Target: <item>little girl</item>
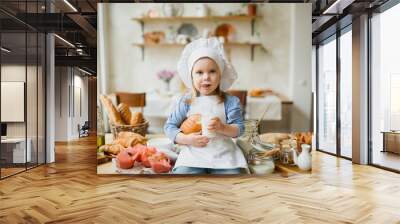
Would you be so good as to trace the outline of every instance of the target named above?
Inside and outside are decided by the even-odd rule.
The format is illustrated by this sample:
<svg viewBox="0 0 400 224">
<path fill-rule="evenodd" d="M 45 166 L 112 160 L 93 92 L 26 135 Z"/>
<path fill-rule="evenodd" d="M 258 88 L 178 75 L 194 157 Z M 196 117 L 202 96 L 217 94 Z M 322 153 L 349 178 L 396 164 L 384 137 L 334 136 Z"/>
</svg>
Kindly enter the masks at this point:
<svg viewBox="0 0 400 224">
<path fill-rule="evenodd" d="M 247 168 L 247 164 L 242 152 L 231 139 L 238 137 L 244 132 L 244 127 L 239 98 L 224 93 L 233 83 L 237 77 L 235 70 L 225 57 L 223 46 L 216 38 L 202 38 L 187 44 L 178 63 L 178 74 L 186 86 L 192 90 L 192 94 L 184 95 L 179 101 L 175 109 L 169 117 L 164 127 L 164 131 L 169 138 L 176 143 L 189 146 L 181 150 L 172 172 L 176 174 L 203 174 L 207 173 L 216 174 L 240 174 L 240 168 Z M 180 126 L 185 119 L 192 114 L 200 114 L 204 120 L 206 112 L 210 113 L 214 115 L 208 124 L 207 130 L 202 129 L 202 134 L 196 133 L 186 135 L 181 132 Z M 208 137 L 204 134 L 212 131 L 216 136 Z"/>
</svg>

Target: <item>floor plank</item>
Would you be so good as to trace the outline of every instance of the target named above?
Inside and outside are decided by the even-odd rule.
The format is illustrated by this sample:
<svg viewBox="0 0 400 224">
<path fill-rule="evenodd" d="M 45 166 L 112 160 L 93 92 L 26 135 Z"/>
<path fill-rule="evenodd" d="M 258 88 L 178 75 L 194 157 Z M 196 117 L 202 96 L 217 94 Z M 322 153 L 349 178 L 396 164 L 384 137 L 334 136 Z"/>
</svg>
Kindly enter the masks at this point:
<svg viewBox="0 0 400 224">
<path fill-rule="evenodd" d="M 96 175 L 96 138 L 90 137 L 66 144 L 58 143 L 56 147 L 56 163 L 36 168 L 0 181 L 0 223 L 211 223 L 400 223 L 400 179 L 400 175 L 372 167 L 353 164 L 349 161 L 318 152 L 313 152 L 313 174 L 295 175 L 285 178 L 278 174 L 268 176 L 217 177 L 166 177 L 102 176 Z"/>
</svg>

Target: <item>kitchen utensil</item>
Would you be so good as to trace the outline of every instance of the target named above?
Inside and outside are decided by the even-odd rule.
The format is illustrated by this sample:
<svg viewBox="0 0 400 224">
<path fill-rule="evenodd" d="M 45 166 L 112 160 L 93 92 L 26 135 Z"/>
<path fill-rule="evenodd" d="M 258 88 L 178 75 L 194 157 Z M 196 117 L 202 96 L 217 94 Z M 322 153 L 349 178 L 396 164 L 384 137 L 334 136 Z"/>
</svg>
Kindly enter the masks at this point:
<svg viewBox="0 0 400 224">
<path fill-rule="evenodd" d="M 189 37 L 193 38 L 197 36 L 198 35 L 198 31 L 197 29 L 193 24 L 189 23 L 183 23 L 178 29 L 178 34 L 183 35 L 189 36 Z"/>
</svg>

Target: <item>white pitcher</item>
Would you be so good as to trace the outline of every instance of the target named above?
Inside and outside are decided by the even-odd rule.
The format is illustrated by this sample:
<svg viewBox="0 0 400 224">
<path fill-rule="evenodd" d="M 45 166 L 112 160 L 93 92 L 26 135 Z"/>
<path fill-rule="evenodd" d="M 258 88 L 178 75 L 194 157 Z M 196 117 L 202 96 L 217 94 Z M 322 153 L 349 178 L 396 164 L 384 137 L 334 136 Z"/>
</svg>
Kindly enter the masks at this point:
<svg viewBox="0 0 400 224">
<path fill-rule="evenodd" d="M 205 4 L 201 4 L 197 6 L 196 9 L 196 13 L 198 17 L 207 17 L 209 12 L 209 9 L 207 5 Z"/>
<path fill-rule="evenodd" d="M 306 171 L 311 169 L 312 162 L 311 160 L 310 147 L 311 149 L 310 145 L 306 144 L 302 144 L 301 146 L 302 150 L 300 154 L 300 155 L 297 156 L 296 150 L 293 150 L 293 158 L 295 163 L 301 170 L 305 170 Z"/>
</svg>

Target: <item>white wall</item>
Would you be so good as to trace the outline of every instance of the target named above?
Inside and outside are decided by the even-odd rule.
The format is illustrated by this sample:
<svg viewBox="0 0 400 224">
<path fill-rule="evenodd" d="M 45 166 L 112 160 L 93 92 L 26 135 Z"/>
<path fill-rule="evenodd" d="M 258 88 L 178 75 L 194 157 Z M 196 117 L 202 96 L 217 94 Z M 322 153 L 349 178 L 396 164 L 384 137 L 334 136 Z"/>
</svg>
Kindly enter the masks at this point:
<svg viewBox="0 0 400 224">
<path fill-rule="evenodd" d="M 68 130 L 67 119 L 69 115 L 68 112 L 68 106 L 69 108 L 68 102 L 69 98 L 68 93 L 69 80 L 68 71 L 68 67 L 56 67 L 55 70 L 56 75 L 55 78 L 55 122 L 56 126 L 55 131 L 55 141 L 66 141 L 68 138 Z"/>
<path fill-rule="evenodd" d="M 78 138 L 78 124 L 83 125 L 88 119 L 88 78 L 82 74 L 79 70 L 68 67 L 56 67 L 56 79 L 55 86 L 56 84 L 55 99 L 55 121 L 56 126 L 55 141 L 67 141 Z M 79 102 L 78 93 L 79 88 L 81 92 L 80 103 Z M 79 103 L 82 107 L 82 113 L 79 112 Z"/>
<path fill-rule="evenodd" d="M 294 101 L 293 127 L 297 129 L 309 129 L 310 121 L 311 105 L 311 4 L 259 4 L 258 13 L 263 18 L 256 21 L 255 31 L 261 34 L 261 42 L 267 51 L 256 48 L 254 58 L 251 62 L 251 47 L 233 47 L 229 54 L 232 62 L 238 73 L 238 79 L 232 88 L 239 89 L 251 89 L 257 87 L 270 88 Z M 161 11 L 161 4 L 100 4 L 98 22 L 99 26 L 99 53 L 98 57 L 99 89 L 100 93 L 107 94 L 117 91 L 140 92 L 155 89 L 164 88 L 163 82 L 157 79 L 156 74 L 160 69 L 175 69 L 177 61 L 183 48 L 179 47 L 145 47 L 144 61 L 142 58 L 141 49 L 133 44 L 143 42 L 140 24 L 131 18 L 139 17 L 150 8 L 155 8 Z M 230 23 L 236 27 L 236 42 L 245 42 L 251 38 L 251 22 L 237 21 L 190 21 L 196 26 L 200 33 L 207 25 L 213 28 L 222 23 Z M 207 4 L 211 9 L 212 15 L 223 15 L 227 12 L 239 10 L 246 12 L 247 9 L 240 4 L 232 3 L 228 4 Z M 156 30 L 168 30 L 168 26 L 173 26 L 175 30 L 180 26 L 182 22 L 150 22 L 145 24 L 144 32 Z M 184 15 L 192 15 L 199 3 L 185 4 Z"/>
<path fill-rule="evenodd" d="M 26 111 L 27 118 L 25 122 L 7 122 L 7 137 L 12 138 L 23 138 L 27 136 L 31 143 L 31 149 L 32 161 L 36 163 L 36 157 L 39 158 L 39 164 L 44 162 L 45 144 L 44 139 L 45 130 L 44 129 L 44 93 L 45 91 L 43 87 L 44 83 L 43 81 L 44 75 L 41 67 L 28 65 L 28 66 L 17 64 L 3 64 L 1 67 L 1 81 L 13 81 L 24 82 L 26 85 L 26 108 L 21 108 Z M 12 110 L 9 108 L 1 108 L 1 110 Z M 6 95 L 1 97 L 7 97 Z M 37 153 L 40 155 L 37 157 Z"/>
<path fill-rule="evenodd" d="M 290 97 L 293 101 L 292 122 L 291 127 L 293 131 L 306 131 L 311 130 L 311 126 L 312 100 L 312 69 L 311 71 L 312 57 L 311 53 L 312 51 L 311 14 L 311 4 L 301 4 L 301 7 L 292 5 L 292 19 L 290 37 L 291 35 L 290 54 L 291 59 L 290 66 Z"/>
<path fill-rule="evenodd" d="M 28 74 L 36 73 L 36 67 L 30 66 L 25 67 L 25 65 L 1 65 L 1 81 L 13 81 L 26 82 L 25 76 L 27 71 Z M 25 130 L 26 122 L 7 122 L 7 137 L 25 137 Z M 36 113 L 34 114 L 27 114 L 27 119 L 31 124 L 31 120 L 36 120 Z M 29 98 L 29 101 L 27 98 L 27 103 L 32 101 L 32 97 L 29 97 L 30 96 L 36 95 L 36 88 L 33 92 L 28 92 L 27 95 Z M 7 108 L 1 108 L 1 110 L 7 110 Z M 32 127 L 32 125 L 28 125 L 28 129 Z M 28 138 L 29 136 L 30 131 L 28 131 Z M 36 85 L 36 81 L 34 84 Z"/>
</svg>

